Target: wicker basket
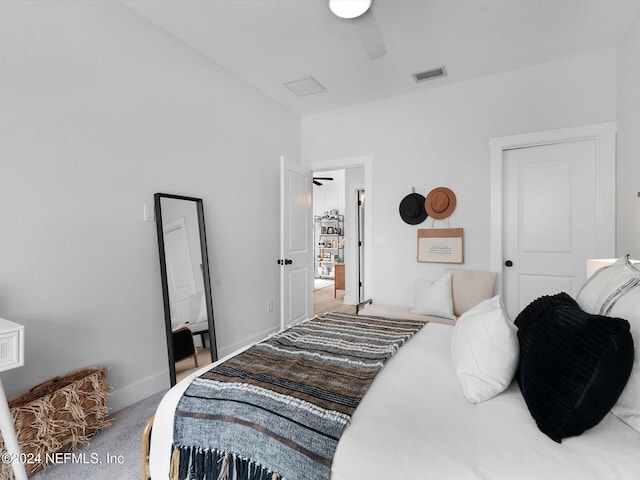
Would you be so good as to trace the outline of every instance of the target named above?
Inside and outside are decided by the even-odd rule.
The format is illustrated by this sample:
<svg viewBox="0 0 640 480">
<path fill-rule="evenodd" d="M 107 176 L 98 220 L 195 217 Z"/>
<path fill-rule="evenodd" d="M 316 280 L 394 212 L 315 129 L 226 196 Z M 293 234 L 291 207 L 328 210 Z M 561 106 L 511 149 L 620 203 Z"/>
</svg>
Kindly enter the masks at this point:
<svg viewBox="0 0 640 480">
<path fill-rule="evenodd" d="M 25 465 L 28 475 L 35 473 L 47 465 L 53 454 L 60 452 L 69 452 L 79 445 L 85 443 L 102 429 L 110 425 L 106 401 L 109 389 L 106 383 L 106 367 L 87 367 L 49 380 L 10 400 L 9 405 L 12 414 L 21 451 L 26 460 Z M 13 472 L 10 464 L 1 464 L 0 469 L 0 480 L 13 480 Z M 4 444 L 0 440 L 0 451 L 5 453 Z M 31 461 L 39 458 L 40 461 Z"/>
</svg>

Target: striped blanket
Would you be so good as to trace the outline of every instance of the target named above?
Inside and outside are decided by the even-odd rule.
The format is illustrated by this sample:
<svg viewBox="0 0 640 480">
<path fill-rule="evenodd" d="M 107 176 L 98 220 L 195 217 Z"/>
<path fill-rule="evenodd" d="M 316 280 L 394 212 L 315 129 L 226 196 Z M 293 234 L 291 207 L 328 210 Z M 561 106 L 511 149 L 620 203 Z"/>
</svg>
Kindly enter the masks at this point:
<svg viewBox="0 0 640 480">
<path fill-rule="evenodd" d="M 332 460 L 339 438 L 375 376 L 389 358 L 423 326 L 424 322 L 332 313 L 319 316 L 290 328 L 258 344 L 217 366 L 193 381 L 177 405 L 174 427 L 174 448 L 172 460 L 172 478 L 183 479 L 315 480 L 329 479 Z"/>
</svg>

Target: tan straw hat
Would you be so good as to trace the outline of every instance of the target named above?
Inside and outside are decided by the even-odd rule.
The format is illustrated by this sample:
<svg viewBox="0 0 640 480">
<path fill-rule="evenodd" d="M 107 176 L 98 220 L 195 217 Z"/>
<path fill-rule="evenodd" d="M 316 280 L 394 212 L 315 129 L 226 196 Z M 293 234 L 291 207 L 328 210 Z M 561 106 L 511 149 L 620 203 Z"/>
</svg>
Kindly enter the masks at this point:
<svg viewBox="0 0 640 480">
<path fill-rule="evenodd" d="M 427 196 L 425 202 L 425 209 L 429 216 L 435 219 L 443 219 L 448 217 L 452 213 L 456 206 L 456 197 L 453 191 L 445 187 L 439 187 L 432 190 Z"/>
</svg>

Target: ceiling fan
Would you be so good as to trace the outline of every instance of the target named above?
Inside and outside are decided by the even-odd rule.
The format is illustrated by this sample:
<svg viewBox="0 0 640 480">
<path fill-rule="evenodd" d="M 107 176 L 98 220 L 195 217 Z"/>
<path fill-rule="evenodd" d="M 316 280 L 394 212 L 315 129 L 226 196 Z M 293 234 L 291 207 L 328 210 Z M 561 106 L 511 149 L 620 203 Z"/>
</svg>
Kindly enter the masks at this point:
<svg viewBox="0 0 640 480">
<path fill-rule="evenodd" d="M 335 179 L 332 177 L 313 177 L 313 184 L 320 186 L 324 185 L 318 180 L 332 181 Z"/>
<path fill-rule="evenodd" d="M 377 22 L 370 8 L 373 0 L 329 0 L 329 9 L 338 17 L 349 20 L 354 24 L 356 32 L 364 48 L 371 60 L 376 60 L 386 54 L 386 46 Z"/>
</svg>

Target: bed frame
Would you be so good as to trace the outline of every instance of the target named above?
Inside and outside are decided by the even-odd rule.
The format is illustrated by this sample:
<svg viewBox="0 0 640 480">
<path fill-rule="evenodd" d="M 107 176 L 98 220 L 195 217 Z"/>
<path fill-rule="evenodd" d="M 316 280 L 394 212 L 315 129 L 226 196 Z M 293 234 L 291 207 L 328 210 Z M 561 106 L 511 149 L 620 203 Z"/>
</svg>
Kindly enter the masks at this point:
<svg viewBox="0 0 640 480">
<path fill-rule="evenodd" d="M 142 474 L 142 480 L 151 480 L 150 473 L 149 463 L 150 447 L 152 428 L 153 423 L 155 416 L 152 416 L 147 422 L 142 435 L 142 440 L 141 444 L 142 460 L 141 470 Z"/>
</svg>

